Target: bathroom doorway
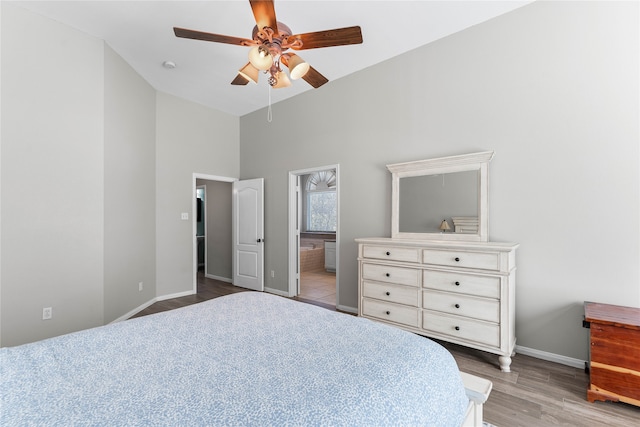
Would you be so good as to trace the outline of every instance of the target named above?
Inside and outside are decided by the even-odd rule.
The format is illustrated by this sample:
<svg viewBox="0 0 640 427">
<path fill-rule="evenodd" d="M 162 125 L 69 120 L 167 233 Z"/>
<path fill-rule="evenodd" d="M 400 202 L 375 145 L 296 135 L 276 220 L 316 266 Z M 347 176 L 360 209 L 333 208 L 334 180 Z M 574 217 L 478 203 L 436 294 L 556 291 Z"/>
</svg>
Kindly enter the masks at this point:
<svg viewBox="0 0 640 427">
<path fill-rule="evenodd" d="M 290 273 L 289 294 L 308 301 L 333 307 L 338 307 L 338 264 L 339 204 L 338 165 L 290 172 L 290 205 L 289 226 L 290 232 L 289 255 Z"/>
</svg>

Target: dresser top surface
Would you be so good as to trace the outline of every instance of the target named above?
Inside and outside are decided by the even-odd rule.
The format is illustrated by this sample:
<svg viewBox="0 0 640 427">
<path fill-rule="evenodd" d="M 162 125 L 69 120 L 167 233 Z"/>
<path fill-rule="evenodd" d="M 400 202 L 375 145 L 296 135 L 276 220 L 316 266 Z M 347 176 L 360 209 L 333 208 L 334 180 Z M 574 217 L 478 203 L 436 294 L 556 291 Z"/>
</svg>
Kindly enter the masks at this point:
<svg viewBox="0 0 640 427">
<path fill-rule="evenodd" d="M 626 327 L 633 329 L 640 329 L 640 308 L 629 307 L 598 303 L 586 302 L 584 306 L 585 308 L 585 321 L 590 322 L 608 324 Z"/>
<path fill-rule="evenodd" d="M 511 251 L 517 249 L 520 244 L 505 242 L 483 242 L 461 241 L 427 240 L 401 239 L 397 239 L 386 237 L 370 237 L 368 238 L 358 238 L 354 240 L 358 243 L 365 244 L 394 245 L 412 247 L 428 247 L 448 249 L 454 248 L 465 249 L 491 249 L 499 251 Z"/>
</svg>

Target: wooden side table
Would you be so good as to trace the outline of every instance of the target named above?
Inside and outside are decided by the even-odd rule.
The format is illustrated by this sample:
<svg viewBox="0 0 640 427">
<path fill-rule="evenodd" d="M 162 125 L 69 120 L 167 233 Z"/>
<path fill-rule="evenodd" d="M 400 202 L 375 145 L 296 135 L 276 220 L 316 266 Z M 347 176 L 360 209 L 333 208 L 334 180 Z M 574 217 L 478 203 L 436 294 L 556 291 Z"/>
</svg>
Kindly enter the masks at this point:
<svg viewBox="0 0 640 427">
<path fill-rule="evenodd" d="M 640 308 L 635 308 L 588 302 L 585 305 L 585 320 L 588 324 L 590 329 L 590 381 L 587 397 L 588 401 L 604 400 L 619 401 L 640 406 Z"/>
</svg>

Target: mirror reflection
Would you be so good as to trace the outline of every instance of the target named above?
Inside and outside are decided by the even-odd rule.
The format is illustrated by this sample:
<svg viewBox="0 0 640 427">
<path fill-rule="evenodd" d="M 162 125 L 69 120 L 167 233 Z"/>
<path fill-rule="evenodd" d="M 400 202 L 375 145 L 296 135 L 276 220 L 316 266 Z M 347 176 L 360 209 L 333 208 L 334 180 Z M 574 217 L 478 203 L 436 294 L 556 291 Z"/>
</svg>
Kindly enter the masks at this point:
<svg viewBox="0 0 640 427">
<path fill-rule="evenodd" d="M 399 163 L 387 165 L 387 169 L 392 173 L 391 238 L 425 240 L 488 241 L 488 164 L 495 152 L 487 151 L 475 153 Z"/>
<path fill-rule="evenodd" d="M 403 233 L 459 233 L 476 234 L 478 230 L 478 202 L 479 174 L 477 170 L 399 178 L 399 231 Z M 444 219 L 448 227 L 443 226 Z"/>
</svg>

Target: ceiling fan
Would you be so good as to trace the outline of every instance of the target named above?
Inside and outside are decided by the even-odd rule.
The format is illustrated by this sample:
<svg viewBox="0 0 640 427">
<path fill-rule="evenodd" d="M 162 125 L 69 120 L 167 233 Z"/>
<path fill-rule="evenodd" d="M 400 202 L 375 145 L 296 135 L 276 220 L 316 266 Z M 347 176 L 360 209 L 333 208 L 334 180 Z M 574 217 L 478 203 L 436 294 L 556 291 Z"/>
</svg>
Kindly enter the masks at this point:
<svg viewBox="0 0 640 427">
<path fill-rule="evenodd" d="M 174 32 L 177 37 L 221 43 L 252 47 L 249 53 L 249 62 L 239 70 L 238 74 L 231 84 L 236 85 L 246 85 L 250 81 L 257 83 L 260 70 L 269 75 L 268 82 L 272 88 L 279 88 L 291 86 L 291 79 L 301 78 L 316 89 L 329 81 L 326 78 L 307 63 L 299 56 L 288 49 L 301 50 L 355 44 L 359 44 L 363 41 L 360 27 L 356 26 L 308 33 L 303 33 L 292 35 L 291 29 L 286 25 L 276 20 L 274 0 L 249 0 L 256 22 L 251 39 L 209 33 L 174 27 Z M 289 77 L 282 69 L 281 64 L 289 68 Z"/>
</svg>

